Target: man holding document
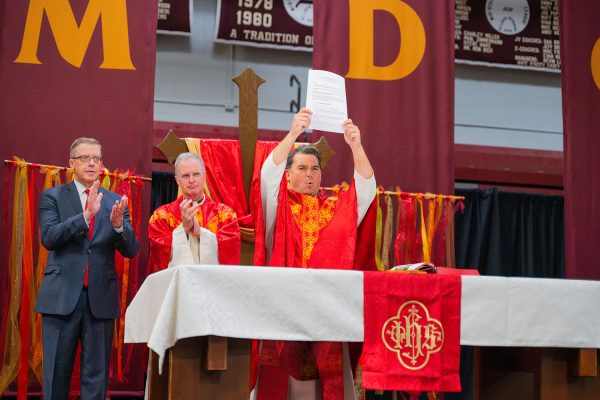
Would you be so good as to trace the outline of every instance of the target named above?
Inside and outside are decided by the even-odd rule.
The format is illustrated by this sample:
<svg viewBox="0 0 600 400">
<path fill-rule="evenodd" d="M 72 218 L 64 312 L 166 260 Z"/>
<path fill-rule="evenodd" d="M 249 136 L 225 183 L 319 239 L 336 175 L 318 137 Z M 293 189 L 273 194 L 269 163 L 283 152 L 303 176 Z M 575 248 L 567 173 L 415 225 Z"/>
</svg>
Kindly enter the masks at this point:
<svg viewBox="0 0 600 400">
<path fill-rule="evenodd" d="M 357 230 L 376 194 L 376 184 L 373 170 L 361 143 L 360 129 L 349 119 L 345 119 L 339 128 L 352 153 L 354 162 L 354 178 L 349 188 L 333 196 L 326 196 L 320 189 L 322 171 L 320 154 L 318 148 L 308 145 L 302 145 L 292 150 L 295 141 L 311 124 L 313 113 L 309 108 L 303 108 L 294 116 L 289 132 L 266 159 L 262 167 L 260 181 L 265 240 L 265 248 L 261 250 L 257 240 L 257 252 L 265 251 L 265 265 L 304 268 L 353 269 L 357 239 Z M 263 341 L 258 376 L 258 400 L 273 398 L 321 398 L 325 400 L 344 399 L 345 385 L 347 397 L 354 398 L 353 384 L 347 349 L 341 343 L 325 342 L 285 342 Z M 322 383 L 319 389 L 318 380 Z"/>
<path fill-rule="evenodd" d="M 344 137 L 352 152 L 354 161 L 354 179 L 349 189 L 336 196 L 326 196 L 319 191 L 322 175 L 320 153 L 316 147 L 308 145 L 301 145 L 292 150 L 294 143 L 310 124 L 312 112 L 304 107 L 294 116 L 290 131 L 266 159 L 261 169 L 261 193 L 265 233 L 266 260 L 269 265 L 293 267 L 309 267 L 347 269 L 352 267 L 356 240 L 356 230 L 376 195 L 376 185 L 373 170 L 361 143 L 359 128 L 349 119 L 343 122 Z M 319 251 L 324 247 L 328 248 L 325 252 Z"/>
</svg>

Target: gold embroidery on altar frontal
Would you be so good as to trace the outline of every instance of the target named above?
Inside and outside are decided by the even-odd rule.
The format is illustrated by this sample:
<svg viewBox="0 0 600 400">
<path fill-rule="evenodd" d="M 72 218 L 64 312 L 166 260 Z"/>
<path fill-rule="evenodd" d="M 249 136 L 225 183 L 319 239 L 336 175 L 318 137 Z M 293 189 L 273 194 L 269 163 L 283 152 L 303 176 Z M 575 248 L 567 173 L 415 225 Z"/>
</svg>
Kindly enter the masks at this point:
<svg viewBox="0 0 600 400">
<path fill-rule="evenodd" d="M 314 247 L 319 238 L 320 231 L 330 222 L 333 217 L 337 203 L 337 197 L 333 196 L 326 199 L 320 205 L 318 198 L 307 195 L 301 195 L 301 203 L 295 201 L 294 199 L 290 198 L 290 205 L 292 214 L 297 225 L 301 231 L 302 235 L 302 267 L 306 268 Z"/>
<path fill-rule="evenodd" d="M 429 316 L 429 311 L 423 303 L 413 300 L 405 303 L 398 309 L 398 313 L 386 321 L 383 325 L 381 333 L 384 345 L 391 351 L 396 353 L 400 364 L 407 369 L 412 370 L 418 370 L 423 368 L 428 364 L 431 354 L 439 352 L 443 346 L 444 338 L 444 332 L 443 327 L 440 321 Z"/>
</svg>

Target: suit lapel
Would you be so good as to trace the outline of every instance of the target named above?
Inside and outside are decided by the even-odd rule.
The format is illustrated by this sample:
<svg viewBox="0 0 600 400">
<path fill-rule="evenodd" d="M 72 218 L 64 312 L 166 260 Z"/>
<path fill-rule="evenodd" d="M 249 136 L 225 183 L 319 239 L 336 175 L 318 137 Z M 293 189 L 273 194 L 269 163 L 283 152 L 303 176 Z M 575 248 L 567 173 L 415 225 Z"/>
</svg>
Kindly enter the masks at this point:
<svg viewBox="0 0 600 400">
<path fill-rule="evenodd" d="M 74 211 L 73 216 L 84 211 L 81 202 L 80 197 L 74 182 L 71 182 L 65 186 L 66 190 L 66 200 L 70 206 L 70 208 Z"/>
</svg>

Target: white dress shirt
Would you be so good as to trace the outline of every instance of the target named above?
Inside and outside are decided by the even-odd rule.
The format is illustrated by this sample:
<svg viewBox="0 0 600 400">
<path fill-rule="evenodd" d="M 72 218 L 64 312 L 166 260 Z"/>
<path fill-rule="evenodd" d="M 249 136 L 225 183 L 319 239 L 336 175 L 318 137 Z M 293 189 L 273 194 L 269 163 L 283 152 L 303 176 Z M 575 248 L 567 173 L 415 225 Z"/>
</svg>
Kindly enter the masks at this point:
<svg viewBox="0 0 600 400">
<path fill-rule="evenodd" d="M 88 195 L 85 191 L 89 189 L 84 186 L 79 182 L 76 180 L 74 180 L 74 183 L 77 189 L 82 207 L 82 211 L 83 209 L 85 212 Z M 122 233 L 124 230 L 123 226 L 116 228 L 113 225 L 113 229 L 118 233 Z M 84 219 L 88 227 L 89 227 L 90 221 L 89 221 L 85 218 L 85 214 L 82 215 L 84 215 Z"/>
</svg>

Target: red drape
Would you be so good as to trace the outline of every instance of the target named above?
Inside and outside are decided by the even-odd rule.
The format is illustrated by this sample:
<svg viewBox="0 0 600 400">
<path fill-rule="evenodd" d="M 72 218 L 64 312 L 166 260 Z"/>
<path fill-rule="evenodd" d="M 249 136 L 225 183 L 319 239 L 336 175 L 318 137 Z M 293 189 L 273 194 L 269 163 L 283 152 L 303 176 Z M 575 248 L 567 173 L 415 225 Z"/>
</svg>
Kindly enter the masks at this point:
<svg viewBox="0 0 600 400">
<path fill-rule="evenodd" d="M 314 44 L 313 67 L 330 71 L 345 76 L 349 116 L 361 129 L 362 142 L 373 165 L 378 183 L 386 187 L 399 184 L 405 191 L 453 194 L 454 173 L 453 165 L 454 71 L 454 1 L 420 0 L 340 1 L 314 0 Z M 352 157 L 341 135 L 327 134 L 327 139 L 337 153 L 328 166 L 325 184 L 334 184 L 347 179 L 345 175 L 352 167 Z"/>
<path fill-rule="evenodd" d="M 15 166 L 11 165 L 5 168 L 6 176 L 3 186 L 2 203 L 2 242 L 0 245 L 2 253 L 2 260 L 6 259 L 10 253 L 12 225 L 12 191 Z M 1 264 L 4 266 L 0 270 L 0 360 L 5 360 L 5 349 L 7 326 L 8 311 L 10 299 L 10 284 L 9 271 L 5 264 Z"/>
<path fill-rule="evenodd" d="M 600 137 L 599 132 L 600 118 L 600 4 L 597 0 L 561 0 L 560 5 L 560 46 L 561 50 L 564 140 L 565 244 L 566 278 L 600 279 L 600 248 L 597 244 L 597 238 L 600 234 L 600 209 L 597 202 L 600 197 Z"/>
<path fill-rule="evenodd" d="M 241 155 L 241 150 L 239 141 L 235 140 L 217 139 L 201 139 L 200 142 L 201 155 L 206 164 L 207 174 L 206 180 L 209 187 L 211 196 L 214 200 L 227 205 L 233 209 L 237 214 L 238 218 L 242 218 L 249 214 L 243 182 Z"/>
<path fill-rule="evenodd" d="M 220 203 L 226 204 L 236 212 L 240 227 L 249 228 L 254 228 L 254 220 L 250 206 L 246 199 L 242 171 L 241 150 L 239 141 L 222 139 L 200 139 L 201 155 L 205 163 L 207 171 L 207 182 L 212 199 Z M 257 177 L 263 162 L 278 143 L 270 141 L 257 141 L 256 145 L 253 178 Z M 251 188 L 250 201 L 256 200 L 260 201 L 260 193 L 254 193 L 257 188 Z"/>
<path fill-rule="evenodd" d="M 395 264 L 397 265 L 421 262 L 431 262 L 438 266 L 454 266 L 454 261 L 449 259 L 446 249 L 446 240 L 449 226 L 453 230 L 455 204 L 462 204 L 461 200 L 456 200 L 440 197 L 424 199 L 422 195 L 415 197 L 402 194 L 399 200 L 397 229 L 394 246 Z M 428 253 L 430 259 L 425 259 Z M 421 230 L 424 226 L 425 231 Z"/>
</svg>

